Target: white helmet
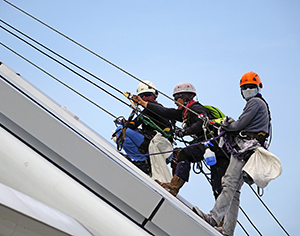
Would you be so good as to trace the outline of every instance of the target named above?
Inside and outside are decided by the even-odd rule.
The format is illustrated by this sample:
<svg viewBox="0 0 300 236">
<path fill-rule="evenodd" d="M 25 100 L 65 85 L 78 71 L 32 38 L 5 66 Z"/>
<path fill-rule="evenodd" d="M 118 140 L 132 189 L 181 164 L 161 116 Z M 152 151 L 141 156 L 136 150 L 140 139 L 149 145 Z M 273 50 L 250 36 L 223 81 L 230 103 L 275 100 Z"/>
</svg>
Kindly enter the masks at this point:
<svg viewBox="0 0 300 236">
<path fill-rule="evenodd" d="M 151 81 L 147 81 L 147 80 L 145 81 L 140 83 L 137 88 L 137 95 L 139 95 L 146 92 L 150 92 L 154 94 L 157 94 L 157 91 L 155 86 Z"/>
<path fill-rule="evenodd" d="M 189 92 L 195 94 L 196 96 L 196 90 L 194 86 L 192 84 L 188 83 L 181 83 L 177 85 L 176 85 L 173 92 L 173 97 L 176 94 L 185 92 Z"/>
</svg>

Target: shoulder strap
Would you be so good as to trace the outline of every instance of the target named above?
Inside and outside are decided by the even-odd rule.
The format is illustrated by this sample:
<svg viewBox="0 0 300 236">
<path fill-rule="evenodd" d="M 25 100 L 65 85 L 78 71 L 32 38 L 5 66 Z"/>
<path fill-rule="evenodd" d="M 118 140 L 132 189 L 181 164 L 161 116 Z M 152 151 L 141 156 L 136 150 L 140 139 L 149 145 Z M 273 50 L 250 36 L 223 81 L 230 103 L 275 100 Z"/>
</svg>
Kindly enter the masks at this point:
<svg viewBox="0 0 300 236">
<path fill-rule="evenodd" d="M 272 138 L 272 130 L 271 119 L 271 115 L 268 103 L 266 101 L 259 92 L 256 97 L 260 98 L 266 105 L 267 107 L 269 119 L 269 133 L 268 131 L 269 136 L 269 140 L 267 145 L 267 149 L 270 146 Z"/>
<path fill-rule="evenodd" d="M 261 94 L 258 94 L 257 97 L 261 99 L 263 102 L 264 100 L 265 105 L 266 104 L 268 112 L 269 120 L 271 123 L 271 116 L 269 106 L 265 99 L 263 98 Z"/>
</svg>

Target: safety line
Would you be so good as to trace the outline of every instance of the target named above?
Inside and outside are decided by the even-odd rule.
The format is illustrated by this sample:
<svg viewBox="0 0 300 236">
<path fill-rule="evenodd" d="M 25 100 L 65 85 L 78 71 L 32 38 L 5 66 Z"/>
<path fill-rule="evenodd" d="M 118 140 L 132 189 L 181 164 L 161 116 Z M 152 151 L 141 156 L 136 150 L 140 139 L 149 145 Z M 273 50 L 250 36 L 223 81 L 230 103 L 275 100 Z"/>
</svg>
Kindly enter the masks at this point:
<svg viewBox="0 0 300 236">
<path fill-rule="evenodd" d="M 52 27 L 42 21 L 30 14 L 13 4 L 6 0 L 3 1 L 20 11 L 28 16 L 33 19 L 37 21 L 48 28 L 52 30 L 58 34 L 69 40 L 75 44 L 79 46 L 97 57 L 104 61 L 123 72 L 131 77 L 148 86 L 149 85 L 137 77 L 118 66 L 110 61 L 103 57 L 86 47 L 79 43 L 73 39 L 64 34 Z M 200 114 L 197 113 L 184 105 L 183 105 L 176 101 L 166 94 L 157 89 L 156 89 L 159 93 L 176 103 L 176 104 L 180 105 L 189 111 L 199 116 Z"/>
<path fill-rule="evenodd" d="M 125 94 L 120 90 L 103 80 L 88 71 L 77 65 L 71 61 L 52 50 L 24 33 L 12 26 L 4 21 L 0 19 L 0 21 L 16 31 L 27 38 L 28 38 L 40 46 L 46 49 L 57 56 L 66 61 L 77 68 L 81 70 L 100 81 L 101 82 L 112 88 L 123 95 Z M 120 99 L 98 85 L 87 79 L 64 64 L 55 59 L 48 54 L 47 54 L 34 46 L 27 41 L 18 36 L 2 26 L 0 26 L 0 28 L 4 29 L 5 30 L 9 33 L 16 37 L 20 40 L 24 42 L 32 47 L 41 53 L 45 55 L 59 64 L 70 70 L 72 72 L 84 79 L 98 88 L 99 88 L 113 97 L 131 108 L 137 110 L 138 112 L 142 112 L 140 110 L 129 105 Z M 152 118 L 155 122 L 160 124 L 164 126 L 165 124 L 154 118 Z M 152 113 L 155 113 L 158 117 L 162 117 L 156 113 L 152 111 Z"/>
<path fill-rule="evenodd" d="M 109 112 L 108 111 L 97 104 L 90 99 L 80 93 L 65 83 L 61 81 L 55 77 L 51 74 L 46 71 L 29 60 L 6 45 L 1 42 L 0 41 L 0 45 L 4 46 L 4 47 L 12 52 L 18 56 L 32 65 L 46 74 L 72 91 L 83 98 L 91 103 L 105 112 L 115 118 L 117 118 L 116 116 Z"/>
<path fill-rule="evenodd" d="M 240 209 L 243 213 L 247 219 L 253 227 L 258 233 L 260 236 L 262 236 L 262 235 L 261 233 L 258 229 L 254 224 L 246 213 L 240 205 L 239 207 Z"/>
<path fill-rule="evenodd" d="M 281 224 L 279 221 L 267 206 L 263 201 L 261 198 L 255 191 L 250 184 L 249 186 L 251 189 L 255 194 L 260 201 L 270 214 L 282 229 L 286 234 L 287 235 L 289 235 L 287 231 L 285 229 Z"/>
<path fill-rule="evenodd" d="M 242 229 L 245 233 L 247 236 L 250 236 L 246 230 L 241 223 L 237 220 L 237 222 Z"/>
<path fill-rule="evenodd" d="M 127 152 L 127 155 L 134 156 L 145 156 L 145 155 L 147 156 L 163 154 L 174 152 L 180 150 L 191 148 L 191 147 L 196 146 L 200 144 L 203 144 L 208 142 L 213 141 L 221 137 L 224 133 L 225 132 L 221 132 L 217 137 L 214 137 L 210 139 L 195 143 L 191 144 L 188 146 L 181 148 L 177 148 L 173 150 L 169 151 L 166 151 L 157 153 L 139 154 L 128 154 Z"/>
<path fill-rule="evenodd" d="M 128 104 L 113 94 L 101 87 L 97 84 L 90 80 L 85 77 L 71 68 L 64 64 L 48 54 L 44 52 L 30 43 L 20 37 L 4 27 L 0 25 L 0 28 L 4 29 L 6 31 L 11 34 L 15 37 L 32 47 L 36 50 L 53 60 L 57 63 L 66 68 L 78 76 L 95 86 L 121 102 L 131 108 L 131 105 Z"/>
<path fill-rule="evenodd" d="M 91 76 L 95 78 L 106 85 L 120 93 L 123 94 L 123 92 L 105 81 L 88 71 L 74 63 L 66 58 L 62 56 L 58 53 L 57 53 L 48 47 L 42 44 L 36 40 L 19 30 L 1 19 L 0 18 L 0 22 L 8 26 L 20 34 L 24 36 L 40 46 L 44 48 L 52 53 L 57 56 L 66 61 L 75 67 L 83 71 Z"/>
<path fill-rule="evenodd" d="M 130 76 L 136 79 L 141 82 L 144 82 L 138 78 L 120 67 L 108 60 L 98 54 L 81 44 L 64 34 L 52 27 L 42 21 L 30 14 L 13 4 L 6 0 L 3 1 L 7 3 L 10 5 L 28 16 L 37 21 L 43 25 L 57 33 L 67 39 L 84 49 L 92 54 L 108 63 L 118 69 Z"/>
</svg>

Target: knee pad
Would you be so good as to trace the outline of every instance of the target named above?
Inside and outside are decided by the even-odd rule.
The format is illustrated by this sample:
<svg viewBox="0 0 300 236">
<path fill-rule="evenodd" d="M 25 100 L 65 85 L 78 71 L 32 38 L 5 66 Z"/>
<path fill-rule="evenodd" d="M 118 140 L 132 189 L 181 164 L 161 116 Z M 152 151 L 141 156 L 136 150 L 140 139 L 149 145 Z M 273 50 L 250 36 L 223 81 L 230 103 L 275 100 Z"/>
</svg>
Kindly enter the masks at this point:
<svg viewBox="0 0 300 236">
<path fill-rule="evenodd" d="M 182 179 L 182 180 L 187 181 L 188 181 L 189 177 L 190 167 L 190 162 L 186 160 L 185 161 L 181 161 L 177 163 L 176 172 L 175 170 L 175 175 L 176 175 Z"/>
</svg>

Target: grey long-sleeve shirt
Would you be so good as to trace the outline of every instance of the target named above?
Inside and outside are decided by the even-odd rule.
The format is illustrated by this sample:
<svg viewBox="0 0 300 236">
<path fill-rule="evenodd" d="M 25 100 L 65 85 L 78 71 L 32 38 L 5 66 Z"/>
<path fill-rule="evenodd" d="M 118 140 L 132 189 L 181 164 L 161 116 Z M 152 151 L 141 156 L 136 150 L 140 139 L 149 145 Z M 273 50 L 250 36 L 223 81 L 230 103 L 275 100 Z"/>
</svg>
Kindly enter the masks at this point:
<svg viewBox="0 0 300 236">
<path fill-rule="evenodd" d="M 256 133 L 261 132 L 269 133 L 269 120 L 268 109 L 266 104 L 262 99 L 257 97 L 254 97 L 249 100 L 248 100 L 244 109 L 243 108 L 243 112 L 238 119 L 238 120 L 230 124 L 227 128 L 231 131 L 240 131 L 244 130 L 244 131 Z"/>
</svg>

